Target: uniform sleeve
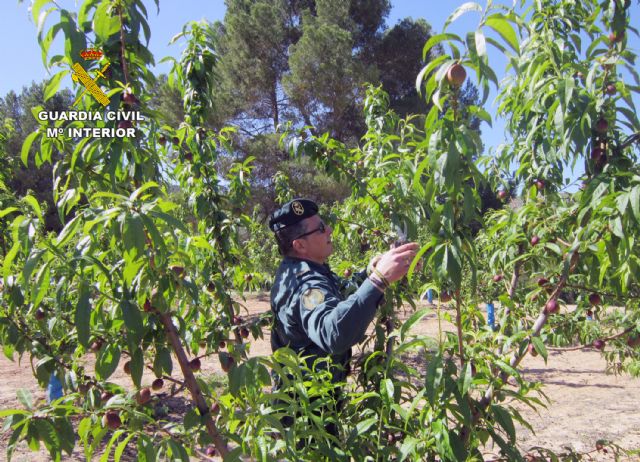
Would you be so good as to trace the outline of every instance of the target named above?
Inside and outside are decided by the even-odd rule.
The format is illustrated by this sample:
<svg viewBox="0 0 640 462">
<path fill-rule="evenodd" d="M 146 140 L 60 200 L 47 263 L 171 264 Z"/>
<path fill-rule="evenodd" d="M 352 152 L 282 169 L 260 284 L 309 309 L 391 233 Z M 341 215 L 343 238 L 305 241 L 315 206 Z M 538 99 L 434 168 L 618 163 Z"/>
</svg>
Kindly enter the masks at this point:
<svg viewBox="0 0 640 462">
<path fill-rule="evenodd" d="M 378 305 L 383 295 L 369 280 L 365 280 L 355 293 L 350 296 L 345 300 L 341 300 L 331 287 L 327 281 L 314 279 L 303 283 L 297 291 L 297 299 L 293 308 L 298 311 L 300 318 L 300 324 L 310 340 L 329 354 L 341 354 L 359 341 L 363 337 L 367 327 L 374 317 Z"/>
</svg>

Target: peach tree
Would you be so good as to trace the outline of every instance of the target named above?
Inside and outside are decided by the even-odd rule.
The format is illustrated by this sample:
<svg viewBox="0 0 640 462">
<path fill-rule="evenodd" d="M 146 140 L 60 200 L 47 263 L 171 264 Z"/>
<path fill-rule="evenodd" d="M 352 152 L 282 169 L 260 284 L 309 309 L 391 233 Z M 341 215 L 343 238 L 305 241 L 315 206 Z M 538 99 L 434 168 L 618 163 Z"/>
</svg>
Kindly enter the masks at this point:
<svg viewBox="0 0 640 462">
<path fill-rule="evenodd" d="M 292 140 L 294 153 L 311 155 L 328 171 L 352 183 L 354 193 L 338 216 L 356 217 L 354 225 L 342 220 L 337 228 L 362 246 L 404 227 L 414 239 L 419 229 L 426 228 L 430 237 L 421 250 L 425 266 L 443 301 L 453 300 L 455 332 L 438 342 L 418 337 L 393 348 L 382 348 L 385 339 L 405 339 L 410 325 L 425 313 L 419 311 L 402 326 L 387 319 L 407 296 L 406 287 L 397 286 L 380 314 L 387 331 L 376 326 L 374 357 L 383 358 L 385 366 L 371 373 L 374 362 L 366 358 L 358 379 L 364 393 L 373 393 L 372 406 L 384 429 L 374 428 L 369 440 L 389 439 L 383 454 L 405 457 L 429 454 L 452 460 L 480 457 L 478 452 L 491 438 L 507 458 L 519 458 L 514 421 L 527 426 L 512 403 L 518 400 L 543 404 L 527 393 L 538 387 L 523 380 L 517 368 L 526 353 L 548 355 L 545 344 L 564 345 L 576 343 L 603 350 L 613 369 L 638 374 L 638 217 L 640 192 L 637 159 L 638 124 L 633 99 L 638 77 L 633 65 L 635 56 L 626 43 L 637 31 L 630 26 L 630 2 L 517 1 L 514 9 L 491 4 L 485 9 L 470 1 L 451 14 L 447 24 L 470 12 L 479 13 L 479 28 L 463 37 L 445 31 L 425 44 L 425 55 L 434 47 L 446 45 L 449 51 L 432 60 L 418 76 L 418 88 L 433 105 L 420 127 L 392 116 L 378 91 L 372 89 L 364 106 L 368 129 L 361 148 L 350 149 L 326 136 L 309 141 Z M 491 122 L 490 116 L 479 106 L 462 111 L 457 97 L 469 70 L 473 71 L 486 100 L 492 83 L 498 90 L 499 113 L 507 120 L 509 141 L 489 156 L 480 156 L 483 149 L 477 134 L 469 129 L 469 115 Z M 406 379 L 416 373 L 396 354 L 422 346 L 426 375 L 416 374 L 425 388 L 397 379 L 393 363 Z M 480 218 L 478 187 L 489 181 L 506 207 Z M 497 298 L 501 306 L 496 332 L 487 326 L 478 304 Z M 505 55 L 509 65 L 502 80 L 489 64 L 487 48 L 490 44 Z M 412 435 L 412 414 L 429 411 L 429 425 Z M 508 181 L 515 179 L 520 185 L 518 201 L 508 204 Z M 584 167 L 581 189 L 564 178 Z M 577 309 L 562 308 L 570 297 L 576 297 Z M 472 225 L 475 220 L 484 224 L 476 236 Z M 371 228 L 363 238 L 359 222 Z"/>
<path fill-rule="evenodd" d="M 516 422 L 528 426 L 513 404 L 518 401 L 539 407 L 538 387 L 520 376 L 517 365 L 527 352 L 546 354 L 545 343 L 565 344 L 575 340 L 605 349 L 614 366 L 637 371 L 637 247 L 639 178 L 635 145 L 638 124 L 631 95 L 638 90 L 623 79 L 636 76 L 627 42 L 632 33 L 627 2 L 520 1 L 513 7 L 467 3 L 452 14 L 447 24 L 466 12 L 479 12 L 479 27 L 464 37 L 448 32 L 432 36 L 423 50 L 441 49 L 417 77 L 417 87 L 431 104 L 428 114 L 403 121 L 390 111 L 384 93 L 371 88 L 364 103 L 367 130 L 361 147 L 350 148 L 327 135 L 290 140 L 292 153 L 311 157 L 322 169 L 352 184 L 352 196 L 333 211 L 337 239 L 343 239 L 344 257 L 361 264 L 400 238 L 421 239 L 424 268 L 419 279 L 415 261 L 407 281 L 396 284 L 387 294 L 375 326 L 347 384 L 332 384 L 322 370 L 309 370 L 286 348 L 272 356 L 247 359 L 247 336 L 261 334 L 260 326 L 243 320 L 233 290 L 246 288 L 248 266 L 237 238 L 238 228 L 253 226 L 234 210 L 247 198 L 246 175 L 251 171 L 251 159 L 235 165 L 223 186 L 214 162 L 228 146 L 228 132 L 212 133 L 203 127 L 206 112 L 215 110 L 208 95 L 215 91 L 215 36 L 206 24 L 192 23 L 183 29 L 188 44 L 170 79 L 183 95 L 186 117 L 177 131 L 162 124 L 162 116 L 148 109 L 152 57 L 140 36 L 149 37 L 146 8 L 139 0 L 84 1 L 76 15 L 44 0 L 36 0 L 32 7 L 46 66 L 56 70 L 47 89 L 52 95 L 80 52 L 92 44 L 110 63 L 110 109 L 137 109 L 147 120 L 135 125 L 136 138 L 73 139 L 44 137 L 46 122 L 24 142 L 23 157 L 50 163 L 54 149 L 64 154 L 55 167 L 56 200 L 64 229 L 60 234 L 45 236 L 39 231 L 42 213 L 36 201 L 25 200 L 28 210 L 9 208 L 1 213 L 9 222 L 11 246 L 4 258 L 0 334 L 6 356 L 29 355 L 41 385 L 54 371 L 63 381 L 67 394 L 49 405 L 34 404 L 26 394 L 20 397 L 26 409 L 1 411 L 12 431 L 9 454 L 21 439 L 36 449 L 42 441 L 56 459 L 80 441 L 89 457 L 98 450 L 117 459 L 133 446 L 139 460 L 180 459 L 217 452 L 232 461 L 244 454 L 263 460 L 482 460 L 487 446 L 494 443 L 509 461 L 526 457 L 516 445 Z M 460 87 L 472 70 L 486 101 L 492 83 L 498 88 L 498 75 L 488 62 L 488 43 L 508 56 L 509 68 L 499 90 L 500 111 L 509 119 L 510 142 L 494 156 L 483 156 L 479 133 L 469 128 L 471 117 L 492 121 L 484 108 L 460 106 Z M 436 289 L 454 329 L 435 338 L 410 331 L 429 311 L 417 310 L 402 324 L 396 316 L 401 305 L 415 296 L 419 285 Z M 523 184 L 520 208 L 504 207 L 489 218 L 480 216 L 479 186 L 489 184 L 500 191 L 500 179 L 512 176 Z M 158 390 L 170 382 L 189 391 L 194 407 L 173 420 L 157 412 Z M 215 354 L 228 375 L 228 385 L 216 390 L 198 372 L 204 355 Z M 478 305 L 490 296 L 499 298 L 501 309 L 497 331 L 488 326 Z M 569 167 L 585 163 L 585 189 L 567 193 L 563 179 Z M 66 53 L 49 58 L 48 47 L 62 30 Z M 119 366 L 132 377 L 129 389 L 108 380 Z M 284 389 L 270 394 L 269 368 L 283 377 Z M 562 309 L 562 297 L 572 290 L 579 305 L 575 312 Z M 101 110 L 90 95 L 80 101 L 82 110 Z M 60 20 L 46 29 L 46 17 L 58 13 Z M 170 192 L 177 184 L 184 196 L 182 204 Z M 604 304 L 625 304 L 625 311 L 606 309 Z M 284 415 L 296 415 L 292 425 L 283 426 Z M 155 375 L 150 389 L 142 371 Z M 340 272 L 356 269 L 341 261 Z M 94 126 L 117 126 L 118 122 L 98 122 Z"/>
<path fill-rule="evenodd" d="M 210 411 L 216 395 L 198 373 L 203 357 L 216 355 L 227 371 L 246 354 L 248 329 L 258 330 L 240 317 L 240 305 L 230 294 L 246 285 L 237 231 L 248 219 L 234 211 L 247 199 L 247 181 L 252 159 L 232 166 L 228 179 L 221 178 L 215 168 L 216 158 L 228 147 L 229 131 L 213 133 L 202 126 L 215 86 L 212 71 L 216 58 L 210 26 L 191 22 L 182 30 L 188 44 L 172 73 L 172 84 L 183 94 L 185 120 L 177 130 L 162 124 L 163 117 L 149 108 L 150 91 L 156 79 L 148 69 L 155 61 L 147 46 L 150 35 L 146 7 L 141 1 L 113 0 L 80 2 L 77 13 L 59 7 L 55 2 L 36 0 L 30 6 L 45 65 L 52 75 L 44 93 L 50 98 L 87 48 L 102 51 L 100 60 L 83 63 L 91 77 L 100 69 L 99 82 L 110 101 L 104 109 L 81 85 L 76 85 L 77 111 L 127 113 L 135 110 L 145 120 L 41 121 L 39 129 L 28 136 L 21 151 L 24 164 L 32 156 L 37 165 L 52 161 L 54 151 L 60 154 L 54 168 L 55 199 L 63 230 L 57 235 L 41 233 L 43 212 L 36 200 L 27 196 L 24 208 L 12 207 L 1 211 L 10 231 L 10 242 L 3 260 L 0 329 L 4 354 L 11 359 L 29 356 L 39 383 L 44 387 L 53 372 L 63 384 L 65 396 L 47 405 L 34 403 L 27 394 L 19 394 L 26 409 L 1 411 L 11 432 L 7 450 L 10 458 L 18 441 L 24 440 L 35 450 L 42 442 L 56 461 L 79 441 L 89 459 L 99 446 L 105 457 L 120 459 L 128 444 L 134 448 L 140 460 L 183 459 L 200 450 L 228 452 L 228 447 Z M 193 406 L 171 421 L 155 391 L 170 389 L 188 390 Z M 66 136 L 68 127 L 135 129 L 135 136 L 98 138 Z M 130 375 L 129 388 L 109 380 L 118 368 Z M 50 45 L 61 37 L 65 53 L 50 57 Z M 59 137 L 48 137 L 46 128 L 61 129 Z M 180 202 L 174 191 L 179 188 L 185 200 Z M 155 380 L 143 377 L 146 370 Z M 33 108 L 34 117 L 42 108 Z"/>
</svg>

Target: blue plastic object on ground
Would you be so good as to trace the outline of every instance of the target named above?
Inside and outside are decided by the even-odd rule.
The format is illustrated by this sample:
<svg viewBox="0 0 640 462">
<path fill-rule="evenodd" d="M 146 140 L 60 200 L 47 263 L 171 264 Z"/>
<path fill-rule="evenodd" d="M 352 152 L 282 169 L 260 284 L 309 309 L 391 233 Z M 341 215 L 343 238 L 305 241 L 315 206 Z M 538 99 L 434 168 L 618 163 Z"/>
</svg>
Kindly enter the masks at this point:
<svg viewBox="0 0 640 462">
<path fill-rule="evenodd" d="M 493 303 L 489 302 L 490 303 L 486 303 L 487 317 L 487 322 L 489 326 L 490 326 L 492 330 L 495 330 L 495 314 L 494 307 Z"/>
<path fill-rule="evenodd" d="M 55 400 L 63 396 L 63 392 L 62 385 L 55 373 L 51 373 L 49 381 L 47 388 L 46 398 L 48 403 L 50 403 Z"/>
</svg>

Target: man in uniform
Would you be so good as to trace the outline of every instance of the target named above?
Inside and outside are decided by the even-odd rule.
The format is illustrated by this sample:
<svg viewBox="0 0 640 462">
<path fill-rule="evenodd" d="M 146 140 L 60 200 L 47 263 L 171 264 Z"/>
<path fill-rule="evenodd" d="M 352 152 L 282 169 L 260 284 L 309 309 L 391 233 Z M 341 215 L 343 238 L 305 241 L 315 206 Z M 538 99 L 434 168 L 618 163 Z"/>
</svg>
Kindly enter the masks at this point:
<svg viewBox="0 0 640 462">
<path fill-rule="evenodd" d="M 332 272 L 326 262 L 333 250 L 331 239 L 332 229 L 319 218 L 317 205 L 312 201 L 304 199 L 294 199 L 275 211 L 270 217 L 269 226 L 274 233 L 281 253 L 284 257 L 277 271 L 271 293 L 271 308 L 275 318 L 271 341 L 273 351 L 286 346 L 308 357 L 307 363 L 311 367 L 316 359 L 330 356 L 334 365 L 331 369 L 334 382 L 343 381 L 346 377 L 352 346 L 361 341 L 389 284 L 404 277 L 419 247 L 415 242 L 402 245 L 374 258 L 370 264 L 371 274 L 360 274 L 362 281 L 354 292 L 346 298 L 341 290 L 346 282 Z"/>
</svg>

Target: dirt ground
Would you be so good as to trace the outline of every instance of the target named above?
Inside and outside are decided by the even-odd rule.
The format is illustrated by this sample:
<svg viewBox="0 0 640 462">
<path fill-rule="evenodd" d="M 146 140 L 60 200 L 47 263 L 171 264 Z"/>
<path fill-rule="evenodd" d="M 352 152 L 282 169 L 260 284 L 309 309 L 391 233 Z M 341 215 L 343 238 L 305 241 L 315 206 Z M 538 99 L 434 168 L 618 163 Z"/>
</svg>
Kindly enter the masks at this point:
<svg viewBox="0 0 640 462">
<path fill-rule="evenodd" d="M 594 450 L 596 439 L 607 439 L 626 449 L 640 449 L 640 381 L 626 376 L 605 375 L 605 361 L 598 352 L 589 349 L 573 351 L 550 351 L 547 366 L 540 357 L 527 356 L 521 366 L 526 379 L 543 382 L 543 390 L 551 401 L 548 407 L 537 412 L 525 406 L 516 406 L 533 427 L 535 434 L 523 427 L 518 427 L 518 446 L 523 449 L 540 446 L 561 452 L 567 446 L 583 453 Z M 21 407 L 15 395 L 18 389 L 25 388 L 31 391 L 35 399 L 45 399 L 45 390 L 38 388 L 27 357 L 20 363 L 8 361 L 4 355 L 0 356 L 0 409 Z M 45 450 L 33 454 L 22 442 L 12 460 L 19 462 L 38 462 L 50 460 Z M 249 316 L 269 310 L 267 294 L 260 294 L 249 297 L 246 304 Z M 437 316 L 433 311 L 412 329 L 416 332 L 437 335 Z M 252 344 L 251 355 L 270 354 L 269 335 L 265 330 L 265 338 Z M 203 361 L 203 373 L 221 372 L 215 356 Z M 0 460 L 6 460 L 7 431 L 0 432 Z M 111 380 L 129 386 L 131 381 L 119 368 Z M 81 448 L 77 446 L 73 456 L 63 459 L 69 461 L 85 461 Z M 593 453 L 593 460 L 603 461 L 614 460 L 611 454 Z M 497 454 L 498 448 L 486 448 L 486 460 L 493 460 L 492 453 Z M 143 384 L 149 384 L 153 378 L 149 375 L 143 379 Z"/>
</svg>

